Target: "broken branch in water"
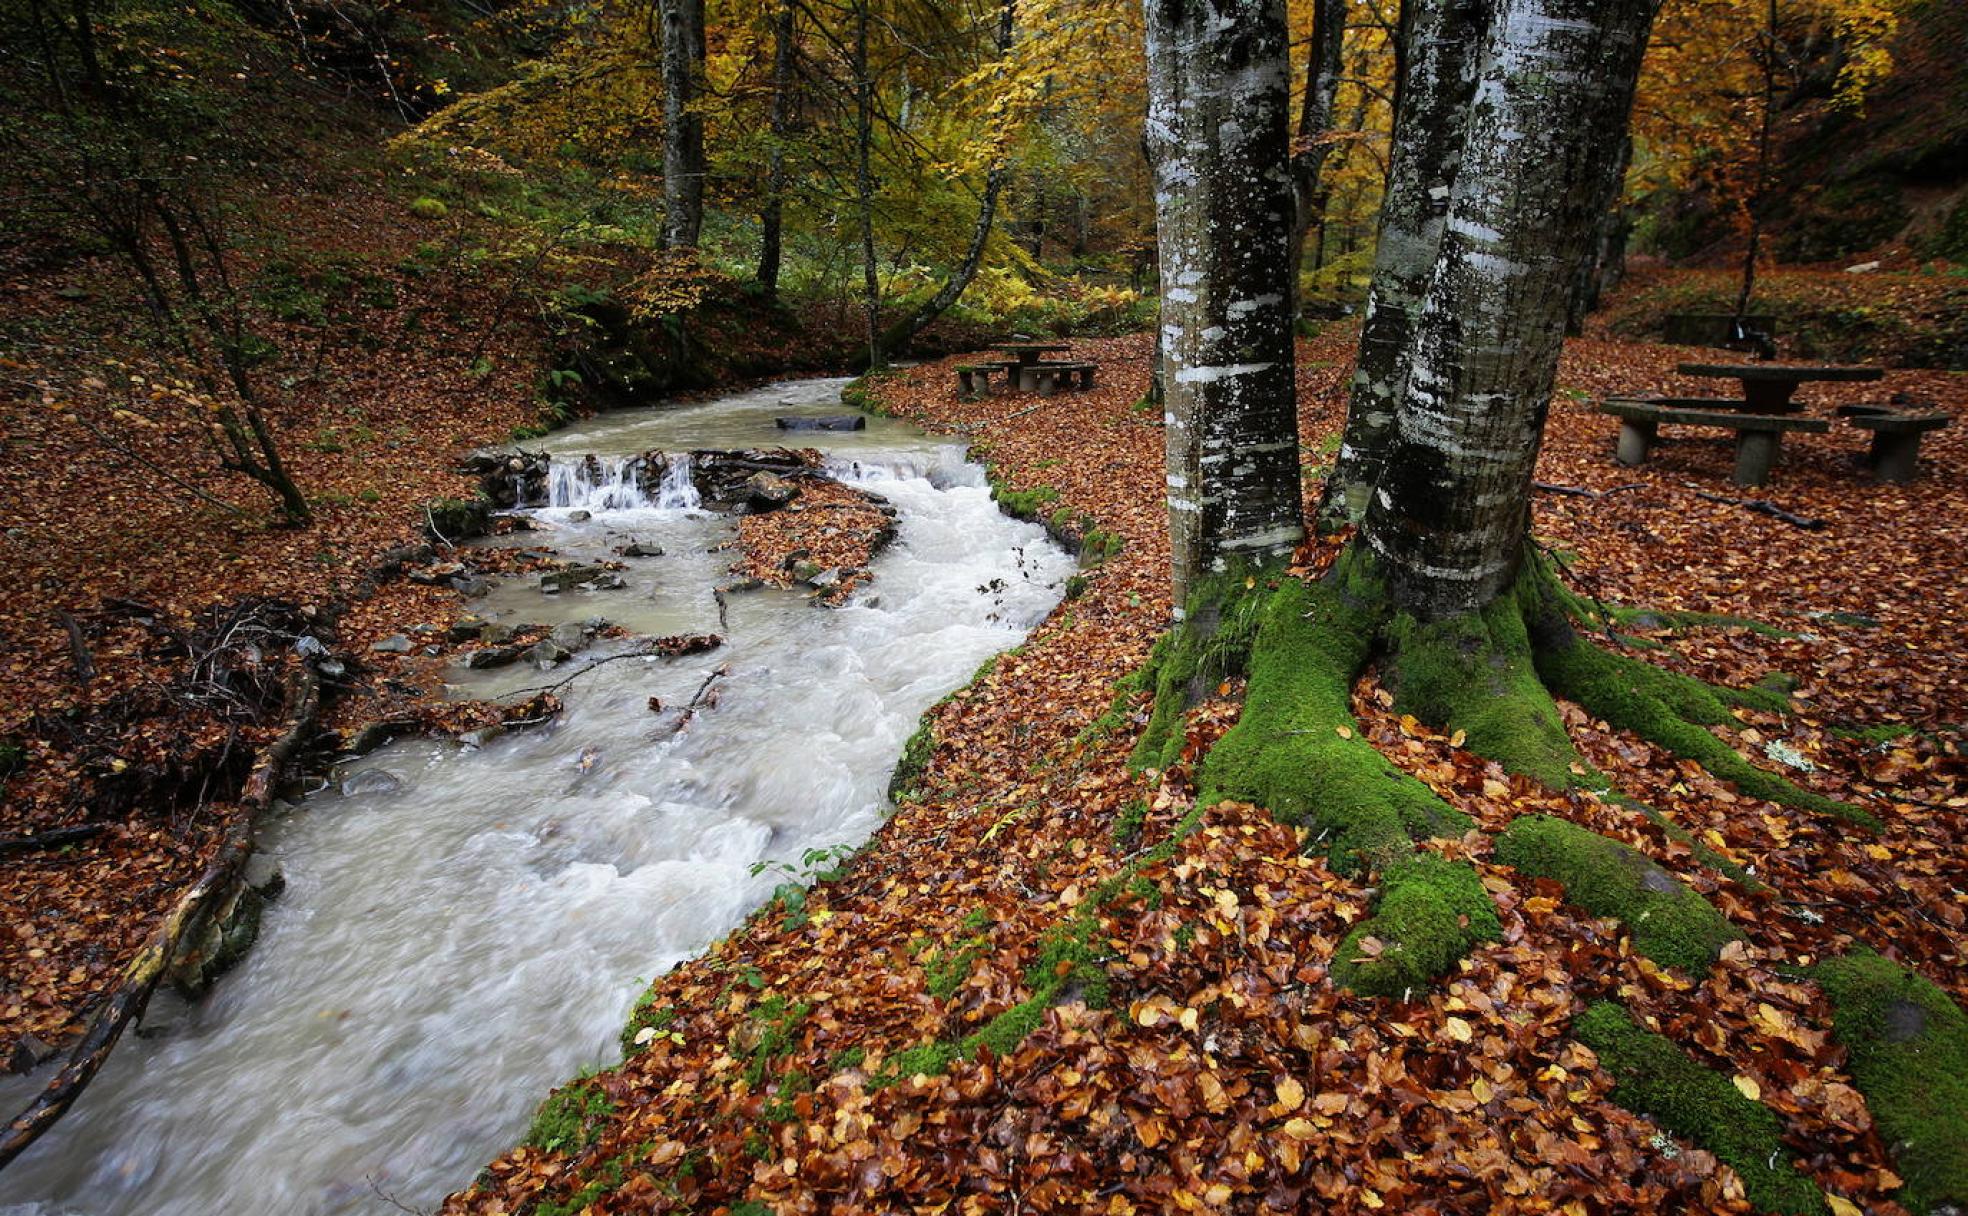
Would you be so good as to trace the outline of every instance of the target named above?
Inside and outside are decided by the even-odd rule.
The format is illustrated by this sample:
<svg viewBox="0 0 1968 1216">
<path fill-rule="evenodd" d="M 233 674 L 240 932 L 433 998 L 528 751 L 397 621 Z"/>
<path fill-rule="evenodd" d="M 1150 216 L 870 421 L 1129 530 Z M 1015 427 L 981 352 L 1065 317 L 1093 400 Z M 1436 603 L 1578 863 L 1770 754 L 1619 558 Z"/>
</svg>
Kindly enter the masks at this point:
<svg viewBox="0 0 1968 1216">
<path fill-rule="evenodd" d="M 688 634 L 662 637 L 649 640 L 646 646 L 590 662 L 553 684 L 516 690 L 501 695 L 502 701 L 528 694 L 555 692 L 582 676 L 606 664 L 627 659 L 652 657 L 673 658 L 709 651 L 723 645 L 723 638 L 716 634 Z"/>
</svg>

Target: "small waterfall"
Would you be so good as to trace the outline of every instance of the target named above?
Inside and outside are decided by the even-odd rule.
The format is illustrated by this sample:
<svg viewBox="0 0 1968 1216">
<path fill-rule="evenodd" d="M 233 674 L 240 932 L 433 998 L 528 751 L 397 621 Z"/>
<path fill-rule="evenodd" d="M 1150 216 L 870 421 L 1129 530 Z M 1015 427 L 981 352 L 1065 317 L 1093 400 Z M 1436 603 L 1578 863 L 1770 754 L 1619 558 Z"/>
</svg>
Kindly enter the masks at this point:
<svg viewBox="0 0 1968 1216">
<path fill-rule="evenodd" d="M 967 462 L 963 445 L 944 445 L 934 449 L 905 452 L 868 453 L 855 455 L 829 454 L 823 462 L 823 469 L 830 476 L 845 482 L 866 484 L 918 479 L 928 480 L 938 489 L 989 484 L 981 467 Z"/>
<path fill-rule="evenodd" d="M 548 465 L 546 506 L 558 508 L 579 508 L 596 511 L 644 508 L 666 504 L 651 501 L 642 489 L 641 474 L 644 461 L 639 457 L 605 459 L 590 456 L 566 463 L 556 460 Z"/>
<path fill-rule="evenodd" d="M 701 505 L 701 498 L 693 480 L 692 459 L 688 452 L 665 455 L 665 468 L 653 506 L 663 509 L 698 509 Z"/>
</svg>

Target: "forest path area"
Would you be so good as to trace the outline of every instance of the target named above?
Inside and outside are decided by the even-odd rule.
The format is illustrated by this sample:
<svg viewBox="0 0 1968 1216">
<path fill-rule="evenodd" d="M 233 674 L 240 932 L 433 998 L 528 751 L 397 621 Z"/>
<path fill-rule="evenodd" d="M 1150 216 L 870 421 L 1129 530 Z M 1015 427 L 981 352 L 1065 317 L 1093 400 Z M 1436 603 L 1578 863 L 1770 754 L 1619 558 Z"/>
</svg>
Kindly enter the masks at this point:
<svg viewBox="0 0 1968 1216">
<path fill-rule="evenodd" d="M 1568 725 L 1587 760 L 1769 887 L 1728 880 L 1640 814 L 1583 793 L 1557 794 L 1502 770 L 1387 706 L 1371 676 L 1355 691 L 1354 713 L 1379 749 L 1474 818 L 1481 829 L 1439 850 L 1477 863 L 1503 932 L 1406 1004 L 1357 998 L 1327 980 L 1341 938 L 1368 913 L 1373 892 L 1306 854 L 1303 836 L 1243 803 L 1192 809 L 1189 766 L 1237 717 L 1235 680 L 1191 715 L 1185 758 L 1166 774 L 1131 774 L 1126 757 L 1146 710 L 1113 686 L 1140 666 L 1167 616 L 1161 427 L 1141 406 L 1152 346 L 1143 336 L 1074 345 L 1104 369 L 1094 392 L 957 401 L 950 366 L 933 364 L 873 382 L 868 395 L 888 412 L 967 435 L 992 466 L 1002 503 L 1072 531 L 1117 533 L 1121 545 L 1031 639 L 933 711 L 905 761 L 900 809 L 843 877 L 812 887 L 799 907 L 768 906 L 722 943 L 656 982 L 625 1034 L 624 1064 L 558 1091 L 523 1144 L 446 1211 L 1052 1210 L 1617 1211 L 1749 1210 L 1738 1175 L 1610 1102 L 1611 1078 L 1567 1028 L 1591 1001 L 1615 996 L 1773 1110 L 1811 1178 L 1837 1201 L 1888 1214 L 1899 1179 L 1830 1035 L 1827 1000 L 1792 970 L 1862 941 L 1964 998 L 1968 875 L 1960 855 L 1964 668 L 1951 643 L 1966 622 L 1956 570 L 1968 494 L 1961 427 L 1939 434 L 1914 485 L 1873 487 L 1849 466 L 1863 440 L 1840 432 L 1795 446 L 1765 497 L 1827 524 L 1815 532 L 1700 495 L 1727 491 L 1727 443 L 1681 441 L 1639 471 L 1613 465 L 1613 421 L 1591 411 L 1589 395 L 1675 388 L 1676 348 L 1587 340 L 1568 347 L 1539 479 L 1601 494 L 1539 494 L 1534 530 L 1580 589 L 1613 602 L 1747 615 L 1793 632 L 1781 638 L 1738 626 L 1659 635 L 1654 662 L 1736 684 L 1784 671 L 1800 679 L 1796 718 L 1753 716 L 1728 734 L 1740 752 L 1884 817 L 1884 834 L 1749 798 L 1568 706 Z M 1635 955 L 1615 921 L 1594 920 L 1490 858 L 1491 832 L 1527 811 L 1568 818 L 1629 843 L 1718 905 L 1747 937 L 1699 982 Z M 1309 491 L 1343 418 L 1351 334 L 1301 343 L 1299 381 Z M 1890 371 L 1883 387 L 1963 410 L 1961 376 Z M 1330 552 L 1320 544 L 1300 554 L 1309 572 Z"/>
</svg>

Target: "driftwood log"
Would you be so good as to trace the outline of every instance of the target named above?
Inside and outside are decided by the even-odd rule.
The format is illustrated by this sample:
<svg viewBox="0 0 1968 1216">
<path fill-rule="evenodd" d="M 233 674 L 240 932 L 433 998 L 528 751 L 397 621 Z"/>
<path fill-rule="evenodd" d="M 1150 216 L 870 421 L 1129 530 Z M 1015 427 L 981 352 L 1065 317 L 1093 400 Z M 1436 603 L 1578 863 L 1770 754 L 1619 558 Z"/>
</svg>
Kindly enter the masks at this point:
<svg viewBox="0 0 1968 1216">
<path fill-rule="evenodd" d="M 304 661 L 287 683 L 285 731 L 259 755 L 243 787 L 237 811 L 211 862 L 125 969 L 59 1072 L 26 1108 L 8 1123 L 0 1140 L 0 1170 L 6 1167 L 65 1114 L 105 1063 L 126 1027 L 141 1015 L 160 981 L 166 976 L 183 941 L 206 922 L 242 880 L 243 868 L 252 850 L 257 818 L 264 812 L 287 765 L 310 730 L 319 706 L 319 679 Z"/>
</svg>

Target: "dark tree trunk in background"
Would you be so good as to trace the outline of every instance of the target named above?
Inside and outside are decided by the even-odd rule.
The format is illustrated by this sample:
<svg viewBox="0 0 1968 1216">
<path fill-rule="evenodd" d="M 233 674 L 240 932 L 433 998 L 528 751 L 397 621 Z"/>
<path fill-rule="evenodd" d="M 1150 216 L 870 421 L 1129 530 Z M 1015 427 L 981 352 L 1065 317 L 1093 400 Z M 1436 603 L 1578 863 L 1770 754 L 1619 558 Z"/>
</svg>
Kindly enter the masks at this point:
<svg viewBox="0 0 1968 1216">
<path fill-rule="evenodd" d="M 1313 38 L 1291 161 L 1294 208 L 1289 257 L 1295 314 L 1299 271 L 1302 266 L 1305 241 L 1312 224 L 1322 214 L 1329 192 L 1321 187 L 1321 173 L 1332 146 L 1322 138 L 1332 133 L 1334 106 L 1343 66 L 1346 0 L 1315 0 Z"/>
<path fill-rule="evenodd" d="M 874 179 L 872 167 L 872 150 L 874 127 L 874 85 L 868 59 L 870 23 L 869 0 L 856 0 L 853 6 L 855 25 L 852 69 L 856 103 L 856 189 L 863 272 L 863 304 L 865 332 L 871 370 L 883 367 L 879 327 L 880 290 L 874 231 Z"/>
<path fill-rule="evenodd" d="M 792 0 L 783 0 L 774 19 L 772 89 L 769 119 L 770 140 L 765 198 L 761 213 L 761 244 L 757 279 L 767 299 L 776 299 L 782 259 L 782 231 L 785 194 L 787 190 L 786 143 L 791 131 L 792 93 L 797 8 Z"/>
<path fill-rule="evenodd" d="M 1469 0 L 1408 0 L 1401 15 L 1401 72 L 1397 84 L 1395 135 L 1380 219 L 1375 261 L 1342 445 L 1319 507 L 1323 527 L 1362 519 L 1380 470 L 1407 383 L 1409 339 L 1435 264 L 1451 195 L 1463 157 L 1463 135 L 1480 47 L 1483 8 Z"/>
<path fill-rule="evenodd" d="M 962 260 L 933 297 L 912 311 L 883 334 L 879 342 L 880 360 L 900 351 L 918 334 L 959 299 L 980 268 L 993 229 L 998 203 L 1008 172 L 1003 159 L 996 159 L 989 169 L 971 239 Z M 1002 0 L 995 45 L 999 61 L 1003 61 L 1010 52 L 1014 33 L 1015 0 Z"/>
<path fill-rule="evenodd" d="M 1263 562 L 1289 554 L 1302 537 L 1290 294 L 1291 182 L 1288 165 L 1289 94 L 1286 22 L 1283 0 L 1146 0 L 1149 111 L 1145 131 L 1155 182 L 1160 260 L 1168 490 L 1175 602 L 1179 614 L 1192 586 L 1235 556 Z"/>
<path fill-rule="evenodd" d="M 1398 423 L 1368 505 L 1361 532 L 1403 608 L 1426 620 L 1480 609 L 1512 583 L 1527 534 L 1530 486 L 1560 352 L 1570 283 L 1599 215 L 1600 185 L 1625 133 L 1638 68 L 1657 0 L 1500 0 L 1482 40 L 1461 155 L 1432 272 L 1412 322 Z"/>
<path fill-rule="evenodd" d="M 1630 136 L 1620 141 L 1617 154 L 1604 160 L 1605 173 L 1598 190 L 1602 208 L 1580 261 L 1569 301 L 1566 336 L 1581 336 L 1586 316 L 1598 309 L 1603 295 L 1617 285 L 1621 272 L 1629 223 L 1622 200 L 1625 176 L 1630 163 L 1632 144 Z"/>
<path fill-rule="evenodd" d="M 703 75 L 705 36 L 703 0 L 658 0 L 662 37 L 665 134 L 664 139 L 664 181 L 665 213 L 662 239 L 668 248 L 694 248 L 698 245 L 702 219 L 706 166 L 702 115 L 695 106 Z"/>
<path fill-rule="evenodd" d="M 1754 287 L 1757 261 L 1760 251 L 1764 205 L 1768 184 L 1773 114 L 1775 104 L 1778 43 L 1778 0 L 1768 0 L 1762 53 L 1763 85 L 1756 165 L 1751 196 L 1747 204 L 1749 224 L 1741 284 L 1733 315 L 1739 329 L 1743 315 L 1747 313 Z"/>
</svg>

